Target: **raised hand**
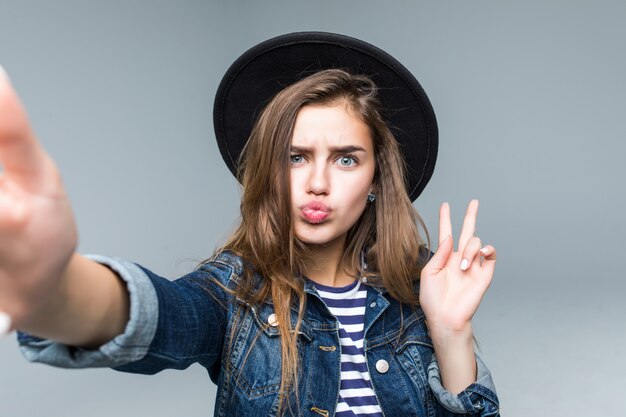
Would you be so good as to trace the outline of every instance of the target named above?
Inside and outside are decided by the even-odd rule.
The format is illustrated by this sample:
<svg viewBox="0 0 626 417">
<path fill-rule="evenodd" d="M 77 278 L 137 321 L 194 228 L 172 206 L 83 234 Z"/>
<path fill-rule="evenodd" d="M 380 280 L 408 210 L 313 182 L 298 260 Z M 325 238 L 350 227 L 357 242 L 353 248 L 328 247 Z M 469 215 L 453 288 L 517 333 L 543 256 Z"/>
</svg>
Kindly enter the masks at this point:
<svg viewBox="0 0 626 417">
<path fill-rule="evenodd" d="M 50 295 L 64 290 L 56 285 L 76 248 L 77 234 L 72 212 L 58 171 L 53 161 L 37 141 L 28 121 L 27 116 L 4 70 L 0 66 L 0 162 L 5 170 L 0 176 L 0 313 L 0 327 L 4 324 L 6 332 L 19 327 L 35 317 L 37 312 L 47 308 L 46 302 Z"/>
<path fill-rule="evenodd" d="M 428 322 L 430 328 L 446 332 L 460 332 L 470 328 L 470 322 L 492 280 L 496 259 L 496 252 L 494 246 L 488 245 L 481 249 L 481 240 L 474 235 L 479 200 L 472 200 L 467 207 L 457 251 L 453 251 L 453 242 L 449 204 L 443 203 L 440 208 L 439 246 L 435 254 L 423 269 L 421 275 L 419 300 Z"/>
</svg>

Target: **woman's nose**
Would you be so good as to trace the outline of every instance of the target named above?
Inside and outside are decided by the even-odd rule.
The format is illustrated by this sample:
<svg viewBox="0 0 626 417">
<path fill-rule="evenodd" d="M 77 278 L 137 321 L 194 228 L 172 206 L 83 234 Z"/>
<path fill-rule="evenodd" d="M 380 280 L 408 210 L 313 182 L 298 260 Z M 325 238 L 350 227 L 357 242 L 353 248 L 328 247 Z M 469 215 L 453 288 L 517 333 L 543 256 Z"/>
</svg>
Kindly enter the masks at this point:
<svg viewBox="0 0 626 417">
<path fill-rule="evenodd" d="M 308 181 L 307 187 L 307 191 L 316 194 L 328 194 L 330 185 L 329 181 L 327 168 L 325 164 L 319 163 L 317 164 L 311 164 L 311 169 Z"/>
</svg>

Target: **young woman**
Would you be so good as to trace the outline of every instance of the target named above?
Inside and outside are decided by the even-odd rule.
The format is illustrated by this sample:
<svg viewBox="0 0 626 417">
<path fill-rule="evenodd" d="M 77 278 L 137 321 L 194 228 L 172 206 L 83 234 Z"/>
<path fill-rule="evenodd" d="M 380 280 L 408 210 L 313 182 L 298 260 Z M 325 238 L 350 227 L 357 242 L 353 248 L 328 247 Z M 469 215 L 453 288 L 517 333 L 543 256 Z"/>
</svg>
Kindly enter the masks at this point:
<svg viewBox="0 0 626 417">
<path fill-rule="evenodd" d="M 206 367 L 218 388 L 215 416 L 321 415 L 326 416 L 422 416 L 499 415 L 499 403 L 489 371 L 474 351 L 471 320 L 492 278 L 496 251 L 474 235 L 478 201 L 469 203 L 455 252 L 447 203 L 440 206 L 439 247 L 433 255 L 420 237 L 416 223 L 421 221 L 411 204 L 430 178 L 436 153 L 436 129 L 418 84 L 397 61 L 364 42 L 332 34 L 300 33 L 272 39 L 245 53 L 228 72 L 216 97 L 216 130 L 222 154 L 242 183 L 241 223 L 225 245 L 194 271 L 172 282 L 138 265 L 123 260 L 98 256 L 85 257 L 75 253 L 76 234 L 70 208 L 54 164 L 36 141 L 7 78 L 0 80 L 0 156 L 5 169 L 0 205 L 1 246 L 0 307 L 11 319 L 26 358 L 64 367 L 108 366 L 121 371 L 152 374 L 167 368 L 184 369 L 196 361 Z M 258 80 L 261 74 L 278 75 L 276 65 L 293 67 L 277 94 Z M 390 110 L 401 109 L 397 96 L 421 122 L 416 125 L 388 115 Z M 229 125 L 233 119 L 241 122 L 271 96 L 250 130 Z M 404 90 L 385 99 L 377 87 L 390 88 L 398 80 L 410 87 L 408 102 Z M 371 81 L 381 74 L 368 59 L 374 56 L 394 82 Z M 312 61 L 319 65 L 310 76 L 302 71 Z M 399 127 L 407 138 L 392 134 L 390 126 Z M 364 66 L 370 76 L 358 74 L 356 62 Z M 427 116 L 414 114 L 419 102 Z M 426 133 L 417 141 L 412 134 L 420 130 Z M 416 152 L 420 145 L 431 152 Z"/>
</svg>

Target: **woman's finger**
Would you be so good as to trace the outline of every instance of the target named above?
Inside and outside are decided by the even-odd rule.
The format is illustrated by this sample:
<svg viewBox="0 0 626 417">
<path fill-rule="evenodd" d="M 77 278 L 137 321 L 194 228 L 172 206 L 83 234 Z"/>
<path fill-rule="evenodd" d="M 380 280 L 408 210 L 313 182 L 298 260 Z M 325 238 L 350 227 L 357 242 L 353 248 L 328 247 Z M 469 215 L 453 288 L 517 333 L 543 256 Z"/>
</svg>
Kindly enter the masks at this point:
<svg viewBox="0 0 626 417">
<path fill-rule="evenodd" d="M 458 251 L 462 252 L 470 239 L 474 236 L 475 230 L 476 219 L 478 210 L 479 203 L 477 199 L 472 199 L 468 205 L 465 216 L 458 244 Z"/>
<path fill-rule="evenodd" d="M 41 183 L 46 177 L 47 160 L 45 151 L 37 141 L 32 131 L 25 111 L 4 70 L 0 66 L 0 162 L 4 168 L 4 174 L 23 185 L 27 185 L 31 188 Z"/>
<path fill-rule="evenodd" d="M 496 249 L 491 245 L 487 245 L 480 250 L 480 254 L 484 257 L 482 264 L 483 268 L 487 273 L 488 276 L 492 277 L 495 269 L 496 257 Z"/>
<path fill-rule="evenodd" d="M 460 269 L 464 271 L 469 269 L 472 265 L 481 247 L 481 242 L 479 238 L 474 236 L 467 243 L 463 251 L 460 265 Z"/>
<path fill-rule="evenodd" d="M 444 238 L 437 249 L 437 250 L 433 256 L 424 267 L 421 274 L 430 275 L 435 275 L 444 268 L 447 263 L 453 248 L 453 244 L 452 237 L 448 236 L 449 237 Z"/>
<path fill-rule="evenodd" d="M 441 245 L 444 240 L 448 236 L 452 237 L 452 230 L 450 216 L 450 208 L 448 202 L 441 203 L 439 214 L 439 245 Z"/>
</svg>

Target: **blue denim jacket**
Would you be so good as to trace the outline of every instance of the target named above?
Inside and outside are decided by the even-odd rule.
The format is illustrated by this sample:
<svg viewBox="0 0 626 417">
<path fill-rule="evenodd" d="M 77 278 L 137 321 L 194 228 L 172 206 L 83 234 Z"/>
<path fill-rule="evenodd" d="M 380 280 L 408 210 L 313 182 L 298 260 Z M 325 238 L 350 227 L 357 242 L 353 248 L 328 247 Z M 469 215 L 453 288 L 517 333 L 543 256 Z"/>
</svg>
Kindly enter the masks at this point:
<svg viewBox="0 0 626 417">
<path fill-rule="evenodd" d="M 126 282 L 131 299 L 130 318 L 124 333 L 95 350 L 85 350 L 18 332 L 18 341 L 22 352 L 28 360 L 67 368 L 108 367 L 125 372 L 153 374 L 165 369 L 184 369 L 196 362 L 207 368 L 211 379 L 218 387 L 214 416 L 276 416 L 280 379 L 280 346 L 278 328 L 267 324 L 274 307 L 268 302 L 255 306 L 246 306 L 242 300 L 236 299 L 213 281 L 215 279 L 228 288 L 235 288 L 243 272 L 243 260 L 229 252 L 223 252 L 200 268 L 174 281 L 163 278 L 140 266 L 120 259 L 95 256 L 91 258 L 110 267 Z M 456 396 L 442 387 L 437 363 L 421 309 L 414 310 L 394 300 L 382 289 L 368 285 L 364 332 L 364 351 L 375 392 L 385 417 L 416 416 L 499 416 L 499 403 L 490 373 L 481 359 L 476 355 L 478 379 Z M 306 309 L 298 341 L 301 362 L 298 398 L 291 392 L 291 411 L 293 415 L 312 416 L 334 416 L 338 398 L 340 377 L 340 347 L 337 320 L 328 310 L 310 281 L 303 280 L 307 296 Z M 237 310 L 243 311 L 232 345 L 230 328 Z M 224 354 L 228 346 L 233 346 L 230 355 Z M 295 324 L 297 314 L 294 309 L 292 316 Z"/>
</svg>

